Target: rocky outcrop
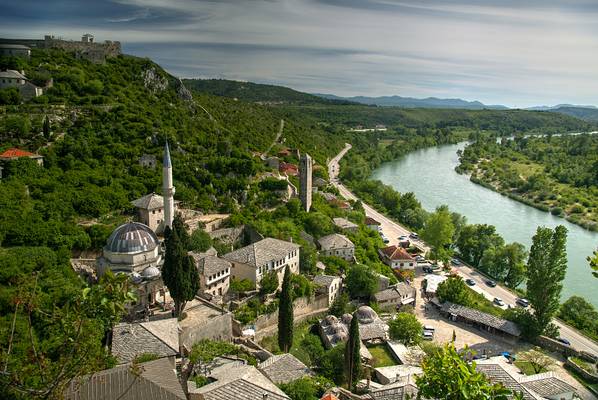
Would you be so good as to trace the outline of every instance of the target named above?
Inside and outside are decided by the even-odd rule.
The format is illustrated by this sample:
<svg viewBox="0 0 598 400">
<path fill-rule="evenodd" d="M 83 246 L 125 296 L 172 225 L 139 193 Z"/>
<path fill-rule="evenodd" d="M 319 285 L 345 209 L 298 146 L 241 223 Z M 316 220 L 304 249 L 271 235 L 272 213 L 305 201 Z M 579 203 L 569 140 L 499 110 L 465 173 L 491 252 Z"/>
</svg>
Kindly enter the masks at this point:
<svg viewBox="0 0 598 400">
<path fill-rule="evenodd" d="M 175 82 L 175 86 L 177 94 L 182 100 L 187 101 L 192 101 L 193 99 L 191 92 L 187 89 L 180 78 L 176 78 L 178 79 Z"/>
<path fill-rule="evenodd" d="M 142 77 L 144 82 L 144 86 L 154 94 L 161 92 L 167 89 L 169 85 L 168 78 L 164 77 L 157 71 L 155 67 L 153 67 L 146 70 L 142 73 Z"/>
</svg>

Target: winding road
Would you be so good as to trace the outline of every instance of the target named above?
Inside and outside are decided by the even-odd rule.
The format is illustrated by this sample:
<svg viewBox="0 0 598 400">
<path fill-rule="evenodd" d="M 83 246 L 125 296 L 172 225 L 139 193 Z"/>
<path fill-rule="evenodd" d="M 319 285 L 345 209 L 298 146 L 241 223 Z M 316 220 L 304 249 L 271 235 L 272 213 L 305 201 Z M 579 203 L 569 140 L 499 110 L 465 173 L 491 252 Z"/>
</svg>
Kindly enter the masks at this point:
<svg viewBox="0 0 598 400">
<path fill-rule="evenodd" d="M 456 268 L 458 273 L 465 279 L 473 279 L 476 283 L 474 287 L 476 291 L 482 294 L 491 301 L 496 297 L 501 298 L 506 304 L 515 305 L 518 296 L 506 288 L 499 285 L 492 287 L 486 285 L 485 282 L 488 278 L 468 265 L 464 264 Z M 385 235 L 390 241 L 389 245 L 398 243 L 398 236 L 407 235 L 412 232 L 374 209 L 370 205 L 363 203 L 366 216 L 373 218 L 381 223 L 382 230 Z M 572 347 L 578 350 L 586 351 L 593 354 L 598 355 L 598 343 L 587 337 L 575 329 L 555 319 L 554 322 L 559 328 L 561 337 L 565 338 L 570 341 Z M 331 183 L 337 188 L 342 196 L 346 199 L 355 201 L 359 199 L 345 186 L 339 181 L 338 176 L 340 169 L 340 159 L 353 147 L 347 143 L 343 149 L 334 158 L 329 161 L 328 170 Z M 420 241 L 415 244 L 426 253 L 430 248 L 424 243 Z"/>
</svg>

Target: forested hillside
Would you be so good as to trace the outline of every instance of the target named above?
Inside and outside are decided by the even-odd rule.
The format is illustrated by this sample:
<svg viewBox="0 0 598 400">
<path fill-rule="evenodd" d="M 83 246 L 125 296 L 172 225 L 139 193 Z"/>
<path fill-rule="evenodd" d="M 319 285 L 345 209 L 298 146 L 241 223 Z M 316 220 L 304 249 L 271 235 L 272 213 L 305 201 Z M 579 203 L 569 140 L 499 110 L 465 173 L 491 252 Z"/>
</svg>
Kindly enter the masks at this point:
<svg viewBox="0 0 598 400">
<path fill-rule="evenodd" d="M 183 81 L 190 90 L 226 97 L 233 98 L 244 101 L 268 104 L 349 104 L 351 102 L 340 100 L 330 100 L 306 93 L 300 92 L 286 87 L 273 85 L 261 84 L 220 79 L 185 79 Z"/>
</svg>

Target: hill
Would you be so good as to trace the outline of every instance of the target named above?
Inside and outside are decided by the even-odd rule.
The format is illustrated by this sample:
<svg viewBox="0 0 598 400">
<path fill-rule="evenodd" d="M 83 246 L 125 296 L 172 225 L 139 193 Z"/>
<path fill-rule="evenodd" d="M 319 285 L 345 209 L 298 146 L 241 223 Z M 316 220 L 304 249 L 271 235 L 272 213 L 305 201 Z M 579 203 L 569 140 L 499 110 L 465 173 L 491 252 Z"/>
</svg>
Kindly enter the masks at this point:
<svg viewBox="0 0 598 400">
<path fill-rule="evenodd" d="M 320 97 L 281 86 L 271 85 L 220 79 L 184 79 L 183 82 L 189 89 L 199 92 L 251 102 L 262 104 L 336 104 L 346 104 L 350 102 L 339 100 L 324 99 Z"/>
<path fill-rule="evenodd" d="M 421 99 L 409 97 L 403 97 L 395 95 L 391 96 L 369 97 L 365 96 L 341 97 L 330 94 L 313 94 L 323 98 L 336 100 L 354 102 L 369 105 L 374 105 L 390 107 L 415 108 L 446 108 L 469 109 L 507 109 L 508 107 L 501 105 L 486 105 L 478 101 L 468 101 L 460 99 L 444 99 L 432 97 Z"/>
<path fill-rule="evenodd" d="M 598 109 L 594 108 L 586 107 L 574 107 L 564 106 L 549 110 L 549 111 L 563 114 L 576 117 L 583 120 L 591 122 L 598 122 Z"/>
</svg>

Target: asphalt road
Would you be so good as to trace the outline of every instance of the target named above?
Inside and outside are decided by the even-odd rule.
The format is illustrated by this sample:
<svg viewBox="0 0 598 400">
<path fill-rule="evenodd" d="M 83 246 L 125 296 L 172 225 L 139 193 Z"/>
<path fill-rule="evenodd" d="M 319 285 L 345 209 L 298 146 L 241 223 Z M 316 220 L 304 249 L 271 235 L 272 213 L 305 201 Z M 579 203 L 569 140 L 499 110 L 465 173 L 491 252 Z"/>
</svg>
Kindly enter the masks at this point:
<svg viewBox="0 0 598 400">
<path fill-rule="evenodd" d="M 505 303 L 504 309 L 509 305 L 514 305 L 518 296 L 501 285 L 494 287 L 486 286 L 485 281 L 487 278 L 467 265 L 463 265 L 455 268 L 459 274 L 465 279 L 473 279 L 477 284 L 471 288 L 482 294 L 491 301 L 496 297 L 501 298 Z M 383 232 L 389 240 L 391 244 L 398 244 L 398 236 L 409 235 L 410 231 L 377 211 L 367 204 L 363 203 L 366 216 L 373 218 L 381 223 L 381 227 Z M 560 329 L 560 336 L 569 340 L 575 349 L 582 350 L 598 355 L 598 343 L 587 337 L 571 327 L 555 319 L 554 322 Z M 331 182 L 339 191 L 344 198 L 350 200 L 358 200 L 358 198 L 346 187 L 337 179 L 340 169 L 339 160 L 353 147 L 349 144 L 346 144 L 345 148 L 330 161 L 328 165 L 329 175 Z M 429 251 L 429 247 L 424 243 L 418 240 L 415 244 L 425 252 Z"/>
</svg>

